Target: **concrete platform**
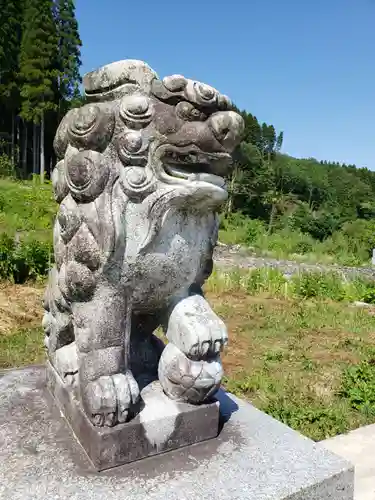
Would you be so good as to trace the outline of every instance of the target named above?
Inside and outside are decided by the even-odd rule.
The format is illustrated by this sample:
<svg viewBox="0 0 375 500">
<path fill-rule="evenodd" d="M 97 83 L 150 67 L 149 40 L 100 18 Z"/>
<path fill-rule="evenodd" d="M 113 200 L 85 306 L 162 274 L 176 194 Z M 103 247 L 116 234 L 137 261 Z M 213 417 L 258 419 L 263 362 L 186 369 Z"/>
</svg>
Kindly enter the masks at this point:
<svg viewBox="0 0 375 500">
<path fill-rule="evenodd" d="M 340 456 L 352 462 L 355 466 L 355 500 L 375 500 L 375 494 L 375 424 L 359 428 L 346 434 L 340 435 L 321 442 L 325 447 Z"/>
<path fill-rule="evenodd" d="M 72 439 L 70 430 L 54 404 L 45 386 L 45 368 L 31 367 L 26 369 L 2 372 L 0 380 L 0 498 L 10 500 L 163 500 L 207 500 L 353 500 L 353 470 L 351 464 L 278 422 L 246 403 L 221 391 L 219 395 L 222 428 L 218 438 L 99 473 L 94 470 L 78 442 Z"/>
<path fill-rule="evenodd" d="M 70 426 L 74 434 L 84 449 L 96 470 L 100 471 L 135 461 L 217 437 L 219 430 L 219 405 L 218 401 L 197 406 L 172 401 L 165 395 L 158 381 L 147 385 L 141 392 L 141 411 L 130 422 L 112 427 L 94 427 L 82 409 L 74 395 L 74 391 L 68 389 L 54 368 L 47 362 L 46 370 L 47 374 L 47 386 Z"/>
</svg>

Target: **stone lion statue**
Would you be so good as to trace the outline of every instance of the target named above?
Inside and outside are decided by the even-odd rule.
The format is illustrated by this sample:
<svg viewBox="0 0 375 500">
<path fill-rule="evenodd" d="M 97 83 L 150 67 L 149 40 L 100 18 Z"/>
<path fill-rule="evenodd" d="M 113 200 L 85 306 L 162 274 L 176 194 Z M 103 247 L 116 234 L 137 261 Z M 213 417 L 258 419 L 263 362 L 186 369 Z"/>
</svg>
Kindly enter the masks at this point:
<svg viewBox="0 0 375 500">
<path fill-rule="evenodd" d="M 203 295 L 201 287 L 212 271 L 212 253 L 217 240 L 218 224 L 216 209 L 228 198 L 224 178 L 231 164 L 230 154 L 239 141 L 243 130 L 243 119 L 232 110 L 229 99 L 210 86 L 175 75 L 160 79 L 144 61 L 124 60 L 106 66 L 85 76 L 84 85 L 87 102 L 83 107 L 69 111 L 58 128 L 54 146 L 59 160 L 52 175 L 55 198 L 60 205 L 54 228 L 55 267 L 51 270 L 44 301 L 45 313 L 43 323 L 50 362 L 61 378 L 77 395 L 87 416 L 95 426 L 111 426 L 128 421 L 147 377 L 158 377 L 165 393 L 175 400 L 197 404 L 207 400 L 218 390 L 223 373 L 219 355 L 228 338 L 226 327 L 212 310 Z M 169 340 L 166 346 L 153 334 L 160 325 Z"/>
</svg>

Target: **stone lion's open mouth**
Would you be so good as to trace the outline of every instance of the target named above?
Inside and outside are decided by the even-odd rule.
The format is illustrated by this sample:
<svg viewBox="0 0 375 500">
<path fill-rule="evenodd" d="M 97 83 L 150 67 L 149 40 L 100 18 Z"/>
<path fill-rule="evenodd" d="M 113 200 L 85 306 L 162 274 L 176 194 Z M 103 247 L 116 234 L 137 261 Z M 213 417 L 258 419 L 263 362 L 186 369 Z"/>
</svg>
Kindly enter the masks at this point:
<svg viewBox="0 0 375 500">
<path fill-rule="evenodd" d="M 224 177 L 227 172 L 232 160 L 230 155 L 226 153 L 210 153 L 204 152 L 195 146 L 179 147 L 169 145 L 163 147 L 162 151 L 161 158 L 165 172 L 170 176 L 192 181 L 208 182 L 222 188 L 226 187 Z"/>
</svg>

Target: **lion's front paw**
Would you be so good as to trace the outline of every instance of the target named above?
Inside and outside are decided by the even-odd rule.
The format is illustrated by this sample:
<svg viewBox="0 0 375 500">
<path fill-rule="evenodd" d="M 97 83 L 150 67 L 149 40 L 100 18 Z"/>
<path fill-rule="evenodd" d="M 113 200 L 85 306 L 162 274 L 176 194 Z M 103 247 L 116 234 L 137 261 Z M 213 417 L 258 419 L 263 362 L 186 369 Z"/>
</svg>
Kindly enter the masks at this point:
<svg viewBox="0 0 375 500">
<path fill-rule="evenodd" d="M 103 376 L 94 381 L 88 383 L 83 392 L 83 402 L 90 419 L 95 426 L 107 426 L 111 427 L 117 423 L 123 423 L 127 421 L 131 407 L 136 404 L 139 398 L 139 389 L 138 385 L 130 371 L 110 376 Z"/>
<path fill-rule="evenodd" d="M 177 346 L 186 355 L 192 359 L 204 359 L 208 357 L 216 356 L 225 347 L 228 342 L 228 335 L 226 327 L 223 321 L 217 316 L 203 297 L 199 295 L 194 295 L 181 300 L 174 308 L 169 318 L 167 334 L 168 339 Z"/>
</svg>

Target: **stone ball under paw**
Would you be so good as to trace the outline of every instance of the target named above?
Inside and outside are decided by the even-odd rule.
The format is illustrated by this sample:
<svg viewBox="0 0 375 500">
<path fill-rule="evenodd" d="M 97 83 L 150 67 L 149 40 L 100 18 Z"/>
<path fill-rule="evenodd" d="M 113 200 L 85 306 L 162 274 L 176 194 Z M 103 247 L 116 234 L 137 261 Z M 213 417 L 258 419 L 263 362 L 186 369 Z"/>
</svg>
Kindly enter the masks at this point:
<svg viewBox="0 0 375 500">
<path fill-rule="evenodd" d="M 160 358 L 158 374 L 159 374 L 159 380 L 165 393 L 173 400 L 194 404 L 202 403 L 210 399 L 219 389 L 223 375 L 223 368 L 219 356 L 215 357 L 210 360 L 200 361 L 193 361 L 186 357 L 174 344 L 170 343 L 165 348 Z"/>
</svg>

